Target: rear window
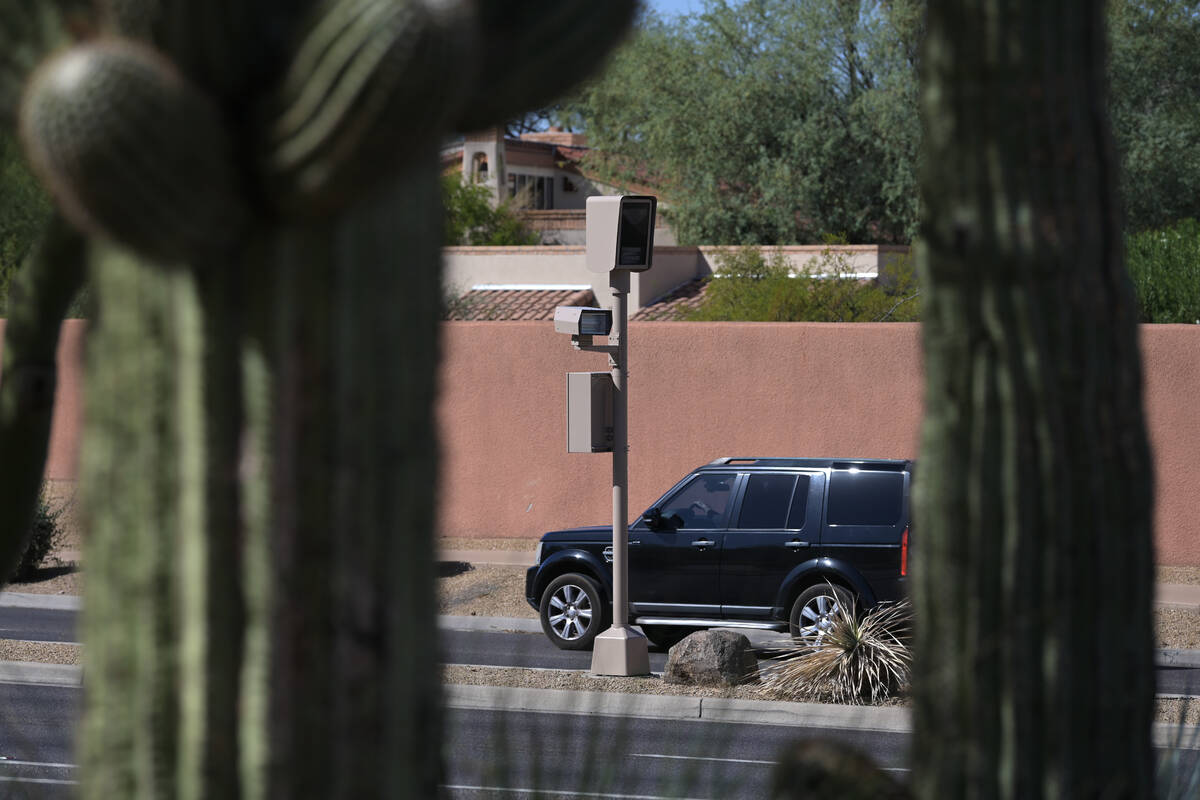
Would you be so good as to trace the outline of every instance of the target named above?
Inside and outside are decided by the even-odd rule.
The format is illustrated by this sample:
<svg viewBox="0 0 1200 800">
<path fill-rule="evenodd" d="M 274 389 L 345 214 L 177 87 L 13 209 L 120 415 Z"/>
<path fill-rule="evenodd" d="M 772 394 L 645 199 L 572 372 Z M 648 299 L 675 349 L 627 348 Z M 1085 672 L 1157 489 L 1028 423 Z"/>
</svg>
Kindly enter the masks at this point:
<svg viewBox="0 0 1200 800">
<path fill-rule="evenodd" d="M 827 521 L 829 525 L 893 526 L 899 523 L 902 511 L 904 475 L 899 472 L 862 471 L 834 471 L 831 476 L 827 516 Z"/>
</svg>

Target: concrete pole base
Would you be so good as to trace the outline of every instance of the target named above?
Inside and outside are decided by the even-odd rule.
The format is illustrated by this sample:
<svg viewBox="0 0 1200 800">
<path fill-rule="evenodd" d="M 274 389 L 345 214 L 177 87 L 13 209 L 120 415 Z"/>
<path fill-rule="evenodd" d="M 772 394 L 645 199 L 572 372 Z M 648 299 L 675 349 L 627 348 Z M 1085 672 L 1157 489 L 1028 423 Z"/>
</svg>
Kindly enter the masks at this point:
<svg viewBox="0 0 1200 800">
<path fill-rule="evenodd" d="M 620 676 L 640 676 L 650 674 L 648 655 L 648 643 L 645 636 L 628 626 L 614 626 L 599 635 L 594 639 L 591 672 L 597 675 Z"/>
</svg>

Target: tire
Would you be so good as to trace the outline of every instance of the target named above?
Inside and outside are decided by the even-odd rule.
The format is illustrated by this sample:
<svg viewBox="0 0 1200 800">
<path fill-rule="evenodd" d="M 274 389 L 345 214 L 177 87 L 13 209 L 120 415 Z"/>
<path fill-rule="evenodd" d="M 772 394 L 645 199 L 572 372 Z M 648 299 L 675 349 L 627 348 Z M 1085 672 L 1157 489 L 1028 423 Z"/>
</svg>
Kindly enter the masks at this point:
<svg viewBox="0 0 1200 800">
<path fill-rule="evenodd" d="M 701 629 L 683 626 L 661 625 L 642 625 L 641 628 L 647 639 L 656 647 L 667 650 L 692 633 Z"/>
<path fill-rule="evenodd" d="M 833 616 L 839 607 L 850 610 L 856 607 L 854 594 L 839 586 L 823 583 L 812 586 L 800 594 L 793 605 L 789 619 L 789 626 L 792 637 L 803 642 L 818 644 L 832 624 Z"/>
<path fill-rule="evenodd" d="M 539 616 L 544 633 L 557 648 L 567 650 L 589 650 L 596 636 L 608 627 L 609 612 L 608 605 L 596 584 L 590 577 L 576 573 L 567 573 L 556 578 L 546 587 L 541 598 Z"/>
</svg>

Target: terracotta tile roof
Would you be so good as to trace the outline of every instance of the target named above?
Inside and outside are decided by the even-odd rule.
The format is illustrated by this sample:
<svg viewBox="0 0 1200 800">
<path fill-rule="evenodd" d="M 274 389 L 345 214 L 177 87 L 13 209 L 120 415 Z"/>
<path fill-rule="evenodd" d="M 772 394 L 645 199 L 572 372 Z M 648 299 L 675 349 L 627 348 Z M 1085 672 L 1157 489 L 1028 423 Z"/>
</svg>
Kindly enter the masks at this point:
<svg viewBox="0 0 1200 800">
<path fill-rule="evenodd" d="M 694 279 L 676 288 L 662 297 L 643 307 L 630 317 L 631 321 L 681 321 L 686 313 L 696 308 L 702 303 L 708 282 L 706 279 Z"/>
<path fill-rule="evenodd" d="M 594 294 L 590 289 L 490 289 L 482 288 L 469 291 L 452 301 L 447 309 L 445 318 L 449 320 L 476 321 L 553 320 L 556 306 L 596 306 Z"/>
</svg>

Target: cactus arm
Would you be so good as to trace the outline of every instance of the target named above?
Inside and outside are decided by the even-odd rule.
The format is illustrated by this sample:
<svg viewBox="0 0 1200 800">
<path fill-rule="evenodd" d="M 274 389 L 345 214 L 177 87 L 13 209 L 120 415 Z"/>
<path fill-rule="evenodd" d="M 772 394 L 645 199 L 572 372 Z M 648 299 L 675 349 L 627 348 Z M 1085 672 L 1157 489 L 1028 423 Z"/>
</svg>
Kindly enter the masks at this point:
<svg viewBox="0 0 1200 800">
<path fill-rule="evenodd" d="M 9 317 L 4 329 L 3 361 L 0 370 L 0 452 L 5 454 L 0 463 L 0 584 L 7 580 L 26 546 L 47 456 L 56 380 L 56 353 L 62 319 L 84 281 L 85 240 L 55 213 L 50 220 L 39 244 L 17 274 L 9 298 Z"/>
<path fill-rule="evenodd" d="M 82 800 L 173 797 L 180 776 L 181 708 L 193 706 L 204 687 L 181 687 L 180 659 L 189 656 L 180 608 L 185 534 L 201 535 L 205 509 L 204 454 L 196 433 L 201 430 L 201 329 L 195 286 L 189 271 L 143 260 L 129 251 L 97 242 L 91 256 L 91 289 L 101 313 L 90 331 L 86 364 L 86 429 L 81 461 L 80 487 L 85 525 L 84 558 L 88 568 L 83 617 L 84 712 L 79 734 Z"/>
<path fill-rule="evenodd" d="M 629 32 L 638 0 L 521 0 L 517 2 L 492 2 L 477 0 L 483 32 L 481 53 L 472 81 L 472 91 L 454 120 L 455 129 L 464 132 L 478 130 L 497 123 L 522 111 L 539 107 L 555 99 L 596 70 L 603 62 L 604 56 Z"/>
</svg>

